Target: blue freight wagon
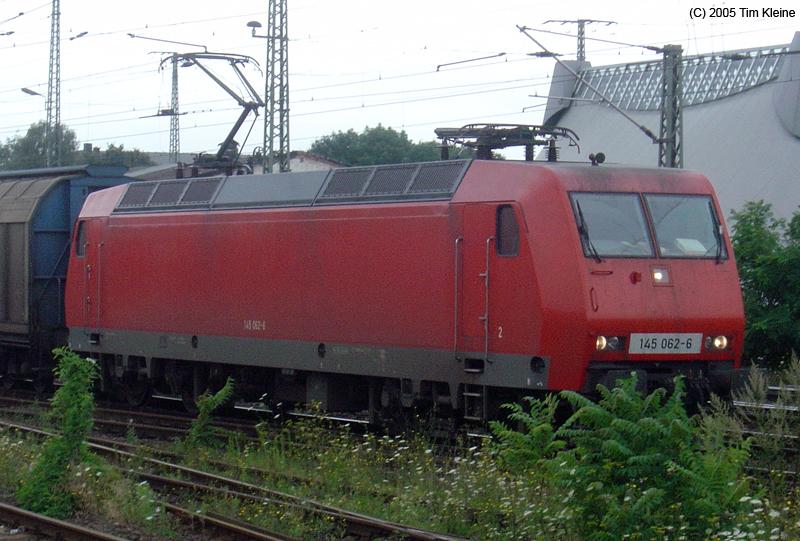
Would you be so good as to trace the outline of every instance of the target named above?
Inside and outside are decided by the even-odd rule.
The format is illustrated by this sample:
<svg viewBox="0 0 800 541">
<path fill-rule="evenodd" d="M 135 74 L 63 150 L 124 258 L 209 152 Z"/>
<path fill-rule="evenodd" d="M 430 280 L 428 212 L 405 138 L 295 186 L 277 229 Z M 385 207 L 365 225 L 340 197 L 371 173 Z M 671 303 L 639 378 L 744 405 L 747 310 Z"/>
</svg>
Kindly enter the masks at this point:
<svg viewBox="0 0 800 541">
<path fill-rule="evenodd" d="M 133 181 L 125 175 L 126 167 L 82 165 L 67 167 L 0 172 L 0 383 L 9 388 L 22 379 L 31 381 L 40 388 L 48 384 L 52 376 L 51 349 L 66 343 L 66 330 L 64 316 L 64 292 L 70 242 L 75 221 L 86 197 L 94 191 Z"/>
</svg>

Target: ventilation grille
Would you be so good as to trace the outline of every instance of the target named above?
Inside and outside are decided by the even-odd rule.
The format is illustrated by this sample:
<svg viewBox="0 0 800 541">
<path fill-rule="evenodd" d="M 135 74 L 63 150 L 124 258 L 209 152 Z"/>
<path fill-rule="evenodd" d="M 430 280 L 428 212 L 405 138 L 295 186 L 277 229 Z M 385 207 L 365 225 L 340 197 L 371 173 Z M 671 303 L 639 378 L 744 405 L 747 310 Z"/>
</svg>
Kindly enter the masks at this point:
<svg viewBox="0 0 800 541">
<path fill-rule="evenodd" d="M 220 178 L 197 180 L 192 181 L 186 190 L 181 200 L 181 205 L 207 203 L 211 201 L 221 182 Z"/>
<path fill-rule="evenodd" d="M 123 212 L 140 211 L 144 209 L 167 210 L 178 208 L 200 208 L 208 206 L 216 193 L 221 183 L 222 178 L 209 178 L 193 180 L 174 180 L 155 182 L 140 182 L 129 184 L 126 192 L 114 212 Z"/>
<path fill-rule="evenodd" d="M 413 176 L 417 169 L 416 165 L 390 167 L 376 170 L 372 180 L 369 185 L 365 193 L 369 195 L 388 194 L 401 194 L 405 192 Z"/>
<path fill-rule="evenodd" d="M 177 204 L 188 183 L 185 181 L 179 182 L 166 182 L 158 185 L 147 206 L 169 206 Z"/>
<path fill-rule="evenodd" d="M 444 164 L 439 164 L 422 167 L 410 188 L 408 193 L 450 193 L 454 188 L 455 182 L 460 179 L 460 174 L 463 169 L 463 163 L 448 163 Z"/>
<path fill-rule="evenodd" d="M 117 208 L 133 208 L 142 207 L 146 205 L 157 186 L 157 183 L 137 183 L 135 184 L 130 184 L 125 194 Z"/>
<path fill-rule="evenodd" d="M 325 198 L 348 196 L 355 196 L 361 194 L 365 185 L 371 176 L 372 169 L 336 169 L 325 190 L 320 197 Z"/>
<path fill-rule="evenodd" d="M 395 201 L 401 201 L 411 199 L 449 199 L 454 193 L 470 162 L 466 160 L 455 161 L 381 166 L 355 169 L 338 169 L 333 172 L 314 204 L 320 204 Z"/>
<path fill-rule="evenodd" d="M 113 212 L 120 213 L 226 208 L 266 208 L 357 203 L 399 202 L 411 200 L 448 200 L 453 196 L 469 166 L 470 160 L 451 161 L 335 169 L 330 172 L 320 171 L 315 172 L 181 179 L 129 183 L 126 192 Z"/>
</svg>

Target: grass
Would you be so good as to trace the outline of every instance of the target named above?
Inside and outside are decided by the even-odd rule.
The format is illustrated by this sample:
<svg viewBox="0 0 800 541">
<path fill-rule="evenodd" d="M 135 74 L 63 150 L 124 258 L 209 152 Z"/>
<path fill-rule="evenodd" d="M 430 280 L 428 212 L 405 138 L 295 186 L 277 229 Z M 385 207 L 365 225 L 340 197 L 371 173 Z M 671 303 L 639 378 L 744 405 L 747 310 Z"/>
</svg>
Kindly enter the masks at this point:
<svg viewBox="0 0 800 541">
<path fill-rule="evenodd" d="M 443 457 L 434 453 L 428 441 L 422 436 L 381 436 L 374 434 L 358 435 L 345 430 L 331 431 L 324 420 L 310 418 L 291 421 L 277 435 L 263 432 L 259 442 L 246 444 L 230 442 L 222 452 L 232 466 L 227 474 L 252 483 L 268 483 L 269 488 L 319 500 L 331 505 L 405 524 L 477 539 L 528 539 L 546 536 L 555 539 L 569 539 L 555 512 L 544 506 L 530 504 L 549 500 L 548 489 L 533 477 L 517 478 L 502 469 L 491 451 L 474 445 L 458 456 Z M 223 502 L 228 514 L 255 521 L 271 514 L 264 508 L 232 502 Z M 285 472 L 313 480 L 309 483 L 299 483 L 279 476 L 268 480 L 243 470 L 248 467 L 262 470 Z M 304 538 L 320 538 L 328 525 L 316 525 L 309 530 L 292 530 L 292 534 Z M 197 466 L 203 467 L 203 453 L 193 452 Z M 205 454 L 208 459 L 220 459 L 219 453 Z"/>
<path fill-rule="evenodd" d="M 497 444 L 474 445 L 447 456 L 435 451 L 427 437 L 419 433 L 400 436 L 352 433 L 345 427 L 333 431 L 326 420 L 313 417 L 290 421 L 279 431 L 261 430 L 257 443 L 231 435 L 202 442 L 174 442 L 171 447 L 184 453 L 186 464 L 335 506 L 405 524 L 474 539 L 501 540 L 534 539 L 568 541 L 581 539 L 570 503 L 577 489 L 559 485 L 548 468 L 511 468 Z M 687 534 L 685 517 L 676 516 L 674 522 L 661 525 L 659 539 L 700 539 L 714 541 L 800 539 L 800 484 L 795 476 L 773 471 L 747 470 L 749 489 L 732 507 L 736 511 L 702 534 Z M 104 522 L 135 525 L 145 536 L 175 530 L 147 485 L 127 478 L 106 464 L 92 461 L 70 471 L 69 486 L 80 511 L 101 517 Z M 786 454 L 773 437 L 748 435 L 743 426 L 755 426 L 771 434 L 800 434 L 800 419 L 778 411 L 770 413 L 733 410 L 718 400 L 702 414 L 692 419 L 693 435 L 713 447 L 717 442 L 750 440 L 749 466 L 774 470 L 798 468 L 796 456 Z M 329 518 L 320 517 L 291 506 L 244 501 L 233 497 L 200 496 L 184 505 L 189 508 L 232 516 L 262 527 L 304 539 L 340 539 L 344 526 Z M 9 496 L 17 490 L 29 466 L 36 462 L 43 449 L 38 439 L 0 429 L 0 493 Z M 765 383 L 754 375 L 746 392 L 753 398 L 764 392 Z M 800 362 L 779 376 L 783 382 L 800 381 Z M 800 404 L 800 393 L 779 398 L 786 405 Z M 531 445 L 548 445 L 549 438 L 525 440 Z M 210 466 L 212 461 L 225 461 L 229 467 Z M 130 430 L 126 439 L 137 442 L 136 433 Z M 255 468 L 269 472 L 261 475 L 247 468 Z"/>
<path fill-rule="evenodd" d="M 175 528 L 171 519 L 158 504 L 154 493 L 148 485 L 127 477 L 98 457 L 93 457 L 87 461 L 69 468 L 66 478 L 66 489 L 75 503 L 77 513 L 83 516 L 91 516 L 105 524 L 116 524 L 133 529 L 153 538 L 172 538 L 175 534 Z M 0 498 L 13 502 L 14 495 L 43 453 L 46 443 L 39 437 L 0 427 Z"/>
<path fill-rule="evenodd" d="M 311 418 L 289 421 L 280 433 L 262 431 L 258 443 L 231 440 L 222 448 L 193 450 L 194 465 L 204 467 L 203 461 L 224 459 L 231 466 L 224 474 L 351 510 L 418 527 L 476 539 L 514 539 L 573 540 L 582 539 L 574 525 L 575 517 L 567 504 L 573 494 L 553 481 L 552 474 L 541 468 L 511 469 L 501 460 L 494 445 L 473 446 L 454 456 L 440 456 L 423 435 L 391 436 L 354 434 L 342 429 L 333 432 L 324 420 Z M 674 524 L 662 524 L 661 539 L 702 539 L 721 541 L 744 539 L 771 540 L 800 538 L 800 490 L 794 477 L 748 472 L 745 476 L 749 482 L 749 491 L 730 507 L 736 510 L 721 523 L 699 535 L 686 533 L 686 518 L 677 516 Z M 303 538 L 336 538 L 336 525 L 317 524 L 302 526 L 308 519 L 301 513 L 231 500 L 208 500 L 205 505 L 270 528 L 290 523 L 290 534 Z M 737 414 L 721 403 L 691 420 L 695 436 L 713 447 L 715 438 L 747 438 Z M 312 481 L 305 484 L 279 476 L 260 476 L 244 470 L 250 468 L 287 473 Z M 758 449 L 751 451 L 750 464 L 758 463 Z"/>
</svg>

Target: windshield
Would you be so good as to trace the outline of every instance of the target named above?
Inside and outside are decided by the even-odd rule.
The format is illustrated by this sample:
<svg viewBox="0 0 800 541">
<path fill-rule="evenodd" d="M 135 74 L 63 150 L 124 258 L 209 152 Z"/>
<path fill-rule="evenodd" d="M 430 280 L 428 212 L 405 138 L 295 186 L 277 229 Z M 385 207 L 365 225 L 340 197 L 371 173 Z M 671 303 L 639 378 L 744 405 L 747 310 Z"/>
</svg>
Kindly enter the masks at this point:
<svg viewBox="0 0 800 541">
<path fill-rule="evenodd" d="M 644 196 L 652 217 L 660 255 L 664 257 L 699 258 L 725 258 L 727 255 L 720 230 L 720 224 L 713 209 L 711 198 L 707 196 L 651 195 Z"/>
<path fill-rule="evenodd" d="M 603 193 L 572 193 L 571 198 L 584 252 L 587 257 L 653 257 L 653 251 L 639 197 L 635 194 Z"/>
</svg>

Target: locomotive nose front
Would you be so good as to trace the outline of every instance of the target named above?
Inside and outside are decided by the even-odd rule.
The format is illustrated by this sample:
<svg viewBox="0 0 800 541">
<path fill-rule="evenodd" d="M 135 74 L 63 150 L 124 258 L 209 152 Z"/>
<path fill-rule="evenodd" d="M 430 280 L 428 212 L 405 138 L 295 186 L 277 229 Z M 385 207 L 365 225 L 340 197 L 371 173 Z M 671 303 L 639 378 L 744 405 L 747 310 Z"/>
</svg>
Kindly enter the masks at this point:
<svg viewBox="0 0 800 541">
<path fill-rule="evenodd" d="M 711 194 L 619 193 L 579 193 L 570 194 L 588 272 L 587 317 L 591 331 L 586 344 L 589 361 L 585 390 L 591 391 L 599 383 L 612 386 L 616 379 L 635 370 L 642 385 L 651 388 L 667 384 L 678 374 L 703 382 L 719 393 L 729 389 L 732 370 L 737 367 L 743 340 L 743 310 L 737 272 Z"/>
</svg>

